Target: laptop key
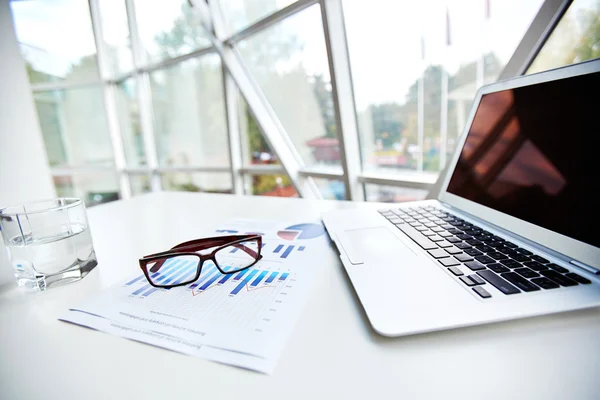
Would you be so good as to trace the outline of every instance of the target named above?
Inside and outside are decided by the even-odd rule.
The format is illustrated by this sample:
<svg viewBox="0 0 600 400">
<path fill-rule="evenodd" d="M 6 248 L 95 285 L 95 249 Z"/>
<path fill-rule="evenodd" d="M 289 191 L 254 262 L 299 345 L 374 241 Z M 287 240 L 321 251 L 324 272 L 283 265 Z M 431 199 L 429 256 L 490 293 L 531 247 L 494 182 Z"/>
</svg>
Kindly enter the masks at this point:
<svg viewBox="0 0 600 400">
<path fill-rule="evenodd" d="M 533 253 L 532 252 L 522 248 L 518 248 L 518 247 L 514 249 L 522 254 L 523 254 L 527 256 L 533 255 Z"/>
<path fill-rule="evenodd" d="M 475 239 L 467 239 L 469 240 L 465 240 L 465 242 L 473 246 L 476 246 L 481 243 L 481 242 Z"/>
<path fill-rule="evenodd" d="M 531 261 L 531 259 L 525 255 L 519 253 L 510 256 L 511 258 L 519 262 L 522 262 Z"/>
<path fill-rule="evenodd" d="M 468 268 L 474 271 L 477 271 L 486 269 L 484 265 L 476 261 L 470 261 L 464 263 Z"/>
<path fill-rule="evenodd" d="M 579 284 L 575 281 L 553 270 L 544 270 L 539 273 L 546 277 L 558 284 L 565 287 L 578 285 Z"/>
<path fill-rule="evenodd" d="M 475 247 L 482 252 L 484 252 L 485 253 L 494 251 L 494 249 L 493 248 L 482 243 L 476 246 Z"/>
<path fill-rule="evenodd" d="M 532 282 L 541 287 L 544 289 L 550 289 L 559 288 L 560 286 L 549 279 L 544 277 L 541 277 L 537 278 L 531 279 Z"/>
<path fill-rule="evenodd" d="M 477 284 L 481 285 L 485 284 L 485 282 L 480 276 L 476 274 L 471 274 L 473 275 L 469 275 L 469 278 Z"/>
<path fill-rule="evenodd" d="M 526 278 L 532 278 L 539 277 L 540 275 L 532 270 L 528 268 L 522 267 L 524 268 L 518 268 L 514 269 L 514 273 L 515 272 Z"/>
<path fill-rule="evenodd" d="M 475 257 L 476 260 L 483 264 L 488 264 L 495 263 L 495 260 L 492 258 L 485 255 L 481 255 L 483 256 L 479 256 Z"/>
<path fill-rule="evenodd" d="M 526 292 L 538 291 L 540 288 L 526 279 L 516 273 L 512 272 L 508 272 L 500 275 L 520 289 Z"/>
<path fill-rule="evenodd" d="M 487 255 L 492 258 L 496 260 L 506 259 L 509 257 L 499 252 L 495 251 L 496 252 L 488 252 Z"/>
<path fill-rule="evenodd" d="M 533 260 L 539 262 L 543 264 L 546 264 L 550 262 L 546 259 L 538 255 L 532 255 L 531 258 Z"/>
<path fill-rule="evenodd" d="M 446 240 L 452 243 L 457 243 L 462 242 L 462 240 L 458 238 L 454 237 L 449 237 L 447 238 L 446 239 Z"/>
<path fill-rule="evenodd" d="M 456 247 L 464 250 L 472 248 L 472 246 L 466 243 L 462 243 L 462 242 L 460 243 L 455 243 L 455 245 Z"/>
<path fill-rule="evenodd" d="M 453 246 L 451 247 L 443 249 L 448 253 L 452 255 L 459 254 L 463 253 L 462 252 L 461 250 Z"/>
<path fill-rule="evenodd" d="M 460 261 L 463 262 L 472 261 L 473 259 L 470 255 L 466 254 L 457 254 L 459 255 L 455 255 L 455 258 Z"/>
<path fill-rule="evenodd" d="M 507 295 L 520 293 L 520 290 L 515 287 L 504 279 L 497 275 L 493 272 L 489 270 L 484 270 L 476 272 L 483 278 L 503 293 Z"/>
<path fill-rule="evenodd" d="M 569 270 L 556 264 L 552 263 L 548 264 L 546 266 L 560 273 L 568 273 L 569 271 Z"/>
<path fill-rule="evenodd" d="M 449 242 L 445 240 L 438 242 L 435 243 L 441 248 L 447 248 L 452 247 L 452 243 Z"/>
<path fill-rule="evenodd" d="M 428 253 L 437 259 L 442 258 L 449 257 L 449 255 L 447 252 L 440 248 L 440 249 L 429 250 Z"/>
<path fill-rule="evenodd" d="M 454 266 L 448 268 L 449 271 L 456 276 L 460 276 L 464 275 L 462 271 L 458 268 Z"/>
<path fill-rule="evenodd" d="M 469 286 L 475 286 L 476 284 L 475 282 L 471 280 L 468 276 L 461 276 L 459 279 L 464 283 Z"/>
<path fill-rule="evenodd" d="M 460 265 L 460 262 L 459 262 L 453 258 L 442 258 L 437 260 L 443 265 L 447 267 L 455 266 Z"/>
<path fill-rule="evenodd" d="M 565 276 L 579 283 L 584 284 L 590 284 L 591 282 L 590 280 L 579 275 L 575 273 L 566 273 Z"/>
<path fill-rule="evenodd" d="M 491 270 L 497 273 L 502 273 L 511 271 L 510 270 L 510 269 L 500 264 L 496 263 L 492 264 L 487 264 L 486 267 Z"/>
<path fill-rule="evenodd" d="M 404 233 L 425 250 L 431 250 L 439 248 L 435 243 L 430 240 L 425 236 L 421 235 L 421 233 L 417 231 L 413 228 L 405 225 L 401 225 L 396 227 Z"/>
<path fill-rule="evenodd" d="M 465 252 L 466 253 L 471 256 L 477 256 L 482 255 L 484 254 L 475 248 L 470 248 L 472 249 L 466 249 Z"/>
<path fill-rule="evenodd" d="M 486 291 L 483 287 L 479 286 L 476 286 L 471 289 L 475 292 L 481 297 L 485 299 L 485 298 L 489 298 L 492 297 L 490 293 Z"/>
<path fill-rule="evenodd" d="M 506 259 L 498 261 L 502 264 L 510 268 L 518 268 L 522 267 L 522 264 L 514 260 L 510 259 Z"/>
<path fill-rule="evenodd" d="M 535 270 L 536 271 L 540 271 L 548 269 L 548 267 L 536 261 L 527 261 L 529 262 L 524 262 L 523 264 L 531 269 Z"/>
</svg>

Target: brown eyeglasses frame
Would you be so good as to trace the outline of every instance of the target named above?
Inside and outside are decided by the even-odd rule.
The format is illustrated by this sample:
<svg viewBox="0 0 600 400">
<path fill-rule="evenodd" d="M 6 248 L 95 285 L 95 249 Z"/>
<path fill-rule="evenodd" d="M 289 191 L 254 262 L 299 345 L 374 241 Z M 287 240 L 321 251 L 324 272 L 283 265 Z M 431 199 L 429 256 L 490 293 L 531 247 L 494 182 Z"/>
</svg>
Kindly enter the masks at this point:
<svg viewBox="0 0 600 400">
<path fill-rule="evenodd" d="M 197 239 L 181 243 L 166 251 L 152 254 L 143 257 L 139 260 L 139 264 L 150 285 L 159 288 L 168 288 L 186 285 L 197 280 L 201 273 L 204 262 L 210 259 L 222 274 L 233 274 L 251 267 L 257 263 L 262 257 L 261 253 L 262 245 L 262 237 L 259 235 L 232 235 L 230 236 L 222 236 Z M 157 267 L 160 268 L 168 258 L 182 255 L 188 255 L 198 257 L 199 260 L 195 277 L 188 281 L 173 285 L 158 285 L 152 282 L 150 278 L 150 273 L 155 273 L 159 270 L 150 271 L 147 264 L 160 259 L 150 269 Z M 222 270 L 215 258 L 215 254 L 220 250 L 230 246 L 236 247 L 252 256 L 255 260 L 253 263 L 243 268 L 229 272 Z M 258 244 L 258 252 L 240 244 L 249 240 L 256 240 Z M 211 247 L 220 246 L 208 254 L 199 254 L 197 252 Z"/>
</svg>

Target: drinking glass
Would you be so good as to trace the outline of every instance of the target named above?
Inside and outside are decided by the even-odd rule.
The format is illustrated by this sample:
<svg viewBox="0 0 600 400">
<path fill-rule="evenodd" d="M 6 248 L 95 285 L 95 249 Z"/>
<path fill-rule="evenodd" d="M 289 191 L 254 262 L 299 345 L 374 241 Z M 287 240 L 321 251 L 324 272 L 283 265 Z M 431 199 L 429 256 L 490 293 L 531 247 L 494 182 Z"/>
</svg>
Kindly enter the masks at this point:
<svg viewBox="0 0 600 400">
<path fill-rule="evenodd" d="M 98 265 L 92 241 L 84 202 L 77 198 L 58 198 L 32 202 L 0 209 L 0 227 L 10 263 L 19 286 L 36 291 L 42 291 L 50 287 L 81 279 Z"/>
</svg>

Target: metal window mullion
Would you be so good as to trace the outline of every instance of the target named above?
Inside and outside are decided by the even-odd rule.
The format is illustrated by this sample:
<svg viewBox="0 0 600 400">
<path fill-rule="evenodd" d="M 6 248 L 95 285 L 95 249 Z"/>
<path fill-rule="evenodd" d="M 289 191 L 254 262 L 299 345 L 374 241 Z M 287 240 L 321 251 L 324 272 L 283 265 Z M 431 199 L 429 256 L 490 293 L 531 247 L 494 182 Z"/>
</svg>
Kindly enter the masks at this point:
<svg viewBox="0 0 600 400">
<path fill-rule="evenodd" d="M 32 92 L 40 92 L 56 90 L 64 90 L 82 88 L 82 87 L 97 86 L 101 85 L 104 81 L 101 79 L 89 79 L 81 81 L 53 82 L 32 84 L 31 87 Z"/>
<path fill-rule="evenodd" d="M 224 45 L 210 31 L 209 35 L 210 39 L 221 58 L 222 63 L 234 81 L 247 103 L 268 142 L 282 164 L 297 191 L 302 197 L 321 198 L 318 188 L 312 183 L 300 176 L 298 172 L 303 164 L 289 138 L 264 95 L 243 64 L 240 57 L 231 46 Z"/>
<path fill-rule="evenodd" d="M 572 2 L 572 0 L 545 0 L 522 39 L 515 51 L 499 76 L 498 80 L 506 79 L 525 74 L 527 70 L 531 65 L 553 31 Z"/>
<path fill-rule="evenodd" d="M 245 191 L 244 186 L 243 177 L 240 171 L 243 164 L 242 155 L 241 136 L 239 112 L 239 94 L 235 83 L 221 61 L 223 98 L 225 105 L 225 115 L 227 127 L 229 156 L 233 194 L 243 195 Z M 218 4 L 215 0 L 208 0 L 208 7 L 201 12 L 210 18 L 210 25 L 217 40 L 222 41 L 225 36 L 224 20 L 222 20 Z"/>
<path fill-rule="evenodd" d="M 139 73 L 146 62 L 146 55 L 142 45 L 137 22 L 134 0 L 125 0 L 126 10 L 131 43 L 131 47 L 135 71 L 132 76 L 135 80 L 137 97 L 139 107 L 140 121 L 141 128 L 147 165 L 151 173 L 150 184 L 152 191 L 158 191 L 162 190 L 162 183 L 160 177 L 156 171 L 158 167 L 158 158 L 153 123 L 153 113 L 150 89 L 149 74 L 146 72 Z"/>
<path fill-rule="evenodd" d="M 266 16 L 255 22 L 251 25 L 239 31 L 223 41 L 224 44 L 229 45 L 236 43 L 269 27 L 303 10 L 319 2 L 319 0 L 298 0 L 287 6 L 278 10 L 273 13 Z M 201 0 L 197 0 L 197 4 L 201 2 Z"/>
<path fill-rule="evenodd" d="M 342 166 L 344 174 L 342 178 L 345 188 L 347 200 L 365 200 L 364 186 L 358 181 L 357 177 L 361 170 L 361 160 L 357 118 L 356 114 L 350 63 L 342 4 L 341 0 L 321 0 L 320 4 L 331 79 L 333 99 L 338 138 L 340 142 L 340 150 Z"/>
<path fill-rule="evenodd" d="M 145 153 L 146 161 L 148 168 L 152 171 L 152 175 L 150 179 L 150 185 L 153 191 L 162 191 L 162 183 L 159 174 L 156 172 L 159 166 L 158 156 L 153 123 L 154 119 L 150 89 L 150 82 L 148 73 L 135 74 L 137 96 L 138 98 L 140 121 Z"/>
<path fill-rule="evenodd" d="M 131 186 L 128 175 L 122 172 L 126 166 L 126 160 L 122 135 L 118 119 L 116 99 L 116 85 L 108 83 L 102 83 L 103 97 L 107 122 L 113 154 L 114 163 L 117 171 L 121 196 L 122 198 L 126 199 L 131 197 Z M 90 12 L 94 37 L 96 46 L 98 67 L 101 79 L 109 79 L 112 74 L 108 62 L 108 54 L 105 47 L 103 38 L 100 12 L 98 2 L 98 0 L 89 0 Z"/>
</svg>

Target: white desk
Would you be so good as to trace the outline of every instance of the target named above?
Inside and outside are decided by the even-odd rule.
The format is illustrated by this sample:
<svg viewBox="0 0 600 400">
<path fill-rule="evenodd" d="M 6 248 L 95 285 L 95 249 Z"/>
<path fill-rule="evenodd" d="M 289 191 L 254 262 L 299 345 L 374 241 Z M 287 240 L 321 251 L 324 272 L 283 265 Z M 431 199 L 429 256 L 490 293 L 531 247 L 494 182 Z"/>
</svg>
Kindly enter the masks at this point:
<svg viewBox="0 0 600 400">
<path fill-rule="evenodd" d="M 183 193 L 158 193 L 90 208 L 89 217 L 99 266 L 82 281 L 41 293 L 25 294 L 13 285 L 0 287 L 0 398 L 5 399 L 170 399 L 174 398 L 305 399 L 307 394 L 317 398 L 464 398 L 583 399 L 600 397 L 600 308 L 589 310 L 457 330 L 393 339 L 380 337 L 370 329 L 341 264 L 333 252 L 322 262 L 322 270 L 273 375 L 266 375 L 183 355 L 58 321 L 57 317 L 69 307 L 138 271 L 137 259 L 142 255 L 164 249 L 185 240 L 210 234 L 210 229 L 229 217 L 250 217 L 283 220 L 317 218 L 323 210 L 339 207 L 378 207 L 374 204 L 324 201 Z"/>
</svg>

